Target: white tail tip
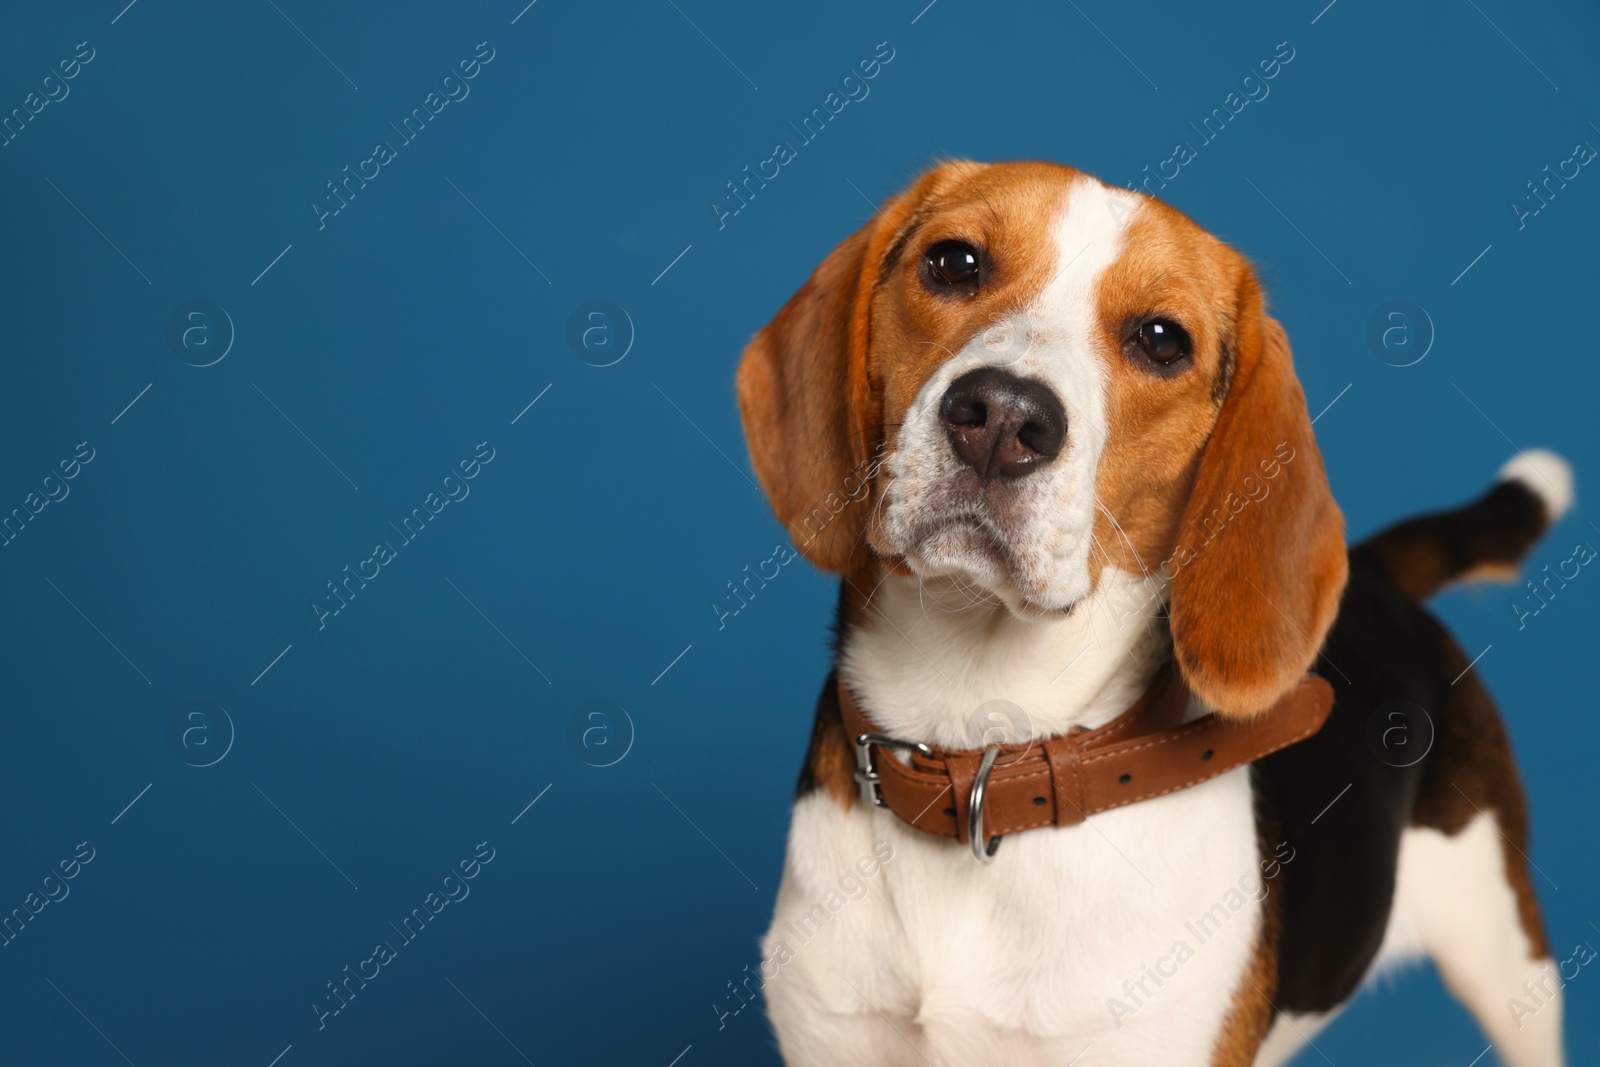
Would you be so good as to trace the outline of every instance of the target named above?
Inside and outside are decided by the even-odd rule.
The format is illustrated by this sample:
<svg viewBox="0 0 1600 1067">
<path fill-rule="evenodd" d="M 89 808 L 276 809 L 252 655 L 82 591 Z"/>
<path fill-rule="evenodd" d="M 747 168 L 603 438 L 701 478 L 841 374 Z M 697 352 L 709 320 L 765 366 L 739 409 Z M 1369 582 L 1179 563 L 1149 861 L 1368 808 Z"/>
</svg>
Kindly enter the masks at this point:
<svg viewBox="0 0 1600 1067">
<path fill-rule="evenodd" d="M 1499 470 L 1499 481 L 1518 481 L 1535 494 L 1545 503 L 1552 523 L 1559 519 L 1570 507 L 1574 498 L 1574 481 L 1570 464 L 1556 453 L 1542 449 L 1531 449 L 1520 452 Z"/>
</svg>

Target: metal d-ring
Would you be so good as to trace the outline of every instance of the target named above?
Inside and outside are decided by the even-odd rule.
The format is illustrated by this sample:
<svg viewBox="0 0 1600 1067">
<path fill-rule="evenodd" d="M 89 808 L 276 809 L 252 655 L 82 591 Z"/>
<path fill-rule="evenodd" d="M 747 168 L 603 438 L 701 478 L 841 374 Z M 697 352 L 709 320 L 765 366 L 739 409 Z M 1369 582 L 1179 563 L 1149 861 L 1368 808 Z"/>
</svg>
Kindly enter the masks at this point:
<svg viewBox="0 0 1600 1067">
<path fill-rule="evenodd" d="M 968 815 L 969 839 L 974 855 L 980 863 L 987 864 L 991 862 L 1002 840 L 1002 835 L 996 835 L 987 842 L 983 842 L 983 809 L 987 780 L 1000 751 L 999 746 L 991 745 L 985 749 L 971 789 Z"/>
</svg>

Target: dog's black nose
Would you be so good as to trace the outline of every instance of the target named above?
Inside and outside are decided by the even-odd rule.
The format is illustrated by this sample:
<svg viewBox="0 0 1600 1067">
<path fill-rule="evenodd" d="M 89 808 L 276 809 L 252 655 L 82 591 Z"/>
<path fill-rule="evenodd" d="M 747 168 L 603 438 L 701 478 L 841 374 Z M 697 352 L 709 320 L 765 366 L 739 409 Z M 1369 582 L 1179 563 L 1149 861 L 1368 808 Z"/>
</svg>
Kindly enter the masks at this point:
<svg viewBox="0 0 1600 1067">
<path fill-rule="evenodd" d="M 967 372 L 952 383 L 941 402 L 941 411 L 955 456 L 984 479 L 1021 477 L 1049 463 L 1061 451 L 1067 432 L 1067 418 L 1061 401 L 1045 385 L 990 367 Z"/>
</svg>

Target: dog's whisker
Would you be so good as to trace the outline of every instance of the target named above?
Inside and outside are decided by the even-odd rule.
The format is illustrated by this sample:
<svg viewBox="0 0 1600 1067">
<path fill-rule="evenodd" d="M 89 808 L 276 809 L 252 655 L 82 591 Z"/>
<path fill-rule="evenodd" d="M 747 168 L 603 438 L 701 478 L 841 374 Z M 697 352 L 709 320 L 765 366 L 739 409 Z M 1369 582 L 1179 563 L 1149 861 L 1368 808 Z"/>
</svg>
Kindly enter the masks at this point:
<svg viewBox="0 0 1600 1067">
<path fill-rule="evenodd" d="M 1104 515 L 1127 546 L 1140 570 L 1142 576 L 1148 578 L 1152 573 L 1144 563 L 1137 549 L 1115 516 L 1099 497 L 1097 493 L 1093 493 L 1092 498 L 1094 506 Z"/>
<path fill-rule="evenodd" d="M 1143 578 L 1148 580 L 1153 574 L 1144 563 L 1137 550 L 1113 513 L 1103 504 L 1097 493 L 1092 495 L 1094 505 L 1108 520 L 1132 553 Z M 1160 637 L 1156 626 L 1155 617 L 1147 615 L 1141 610 L 1139 614 L 1146 636 L 1152 638 Z M 1137 662 L 1142 654 L 1131 648 L 1128 653 Z"/>
</svg>

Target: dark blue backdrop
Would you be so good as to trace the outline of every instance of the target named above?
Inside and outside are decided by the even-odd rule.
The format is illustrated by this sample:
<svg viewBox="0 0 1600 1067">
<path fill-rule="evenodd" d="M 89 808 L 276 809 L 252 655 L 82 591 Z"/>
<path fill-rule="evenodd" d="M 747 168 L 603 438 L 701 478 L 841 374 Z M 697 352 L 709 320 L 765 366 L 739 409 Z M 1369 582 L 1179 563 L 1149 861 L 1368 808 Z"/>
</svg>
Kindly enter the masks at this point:
<svg viewBox="0 0 1600 1067">
<path fill-rule="evenodd" d="M 1582 494 L 1596 472 L 1593 250 L 1600 178 L 1572 157 L 1579 142 L 1600 147 L 1592 6 L 1479 0 L 1399 7 L 1357 0 L 1235 5 L 989 4 L 952 0 L 758 6 L 698 0 L 329 6 L 289 0 L 213 5 L 99 0 L 1 15 L 0 273 L 6 354 L 0 376 L 0 603 L 5 604 L 0 912 L 19 909 L 0 948 L 0 1062 L 84 1064 L 775 1063 L 759 1008 L 718 1019 L 756 950 L 779 876 L 789 800 L 826 654 L 833 584 L 797 562 L 719 626 L 725 586 L 784 540 L 751 480 L 730 385 L 738 352 L 834 243 L 936 156 L 1065 160 L 1121 185 L 1163 166 L 1179 140 L 1199 149 L 1161 194 L 1258 260 L 1296 353 L 1324 452 L 1353 534 L 1478 492 L 1515 447 L 1553 446 L 1574 460 Z M 1592 682 L 1600 578 L 1585 573 L 1521 628 L 1505 586 L 1448 595 L 1438 605 L 1501 700 L 1532 794 L 1535 860 L 1554 944 L 1600 943 L 1593 793 L 1597 727 Z M 1468 1064 L 1484 1042 L 1427 971 L 1360 1000 L 1317 1044 L 1331 1062 Z M 735 215 L 726 188 L 834 91 L 856 97 Z M 1294 56 L 1210 144 L 1193 129 L 1283 42 Z M 1584 970 L 1569 986 L 1573 1062 L 1596 1062 L 1600 979 Z M 1600 534 L 1582 500 L 1532 558 L 1553 565 Z M 1368 334 L 1389 301 L 1409 301 L 1388 346 Z M 357 970 L 376 975 L 341 1010 L 328 985 Z M 1526 187 L 1548 167 L 1578 174 L 1540 201 Z M 873 53 L 892 55 L 867 83 L 842 80 Z"/>
</svg>

